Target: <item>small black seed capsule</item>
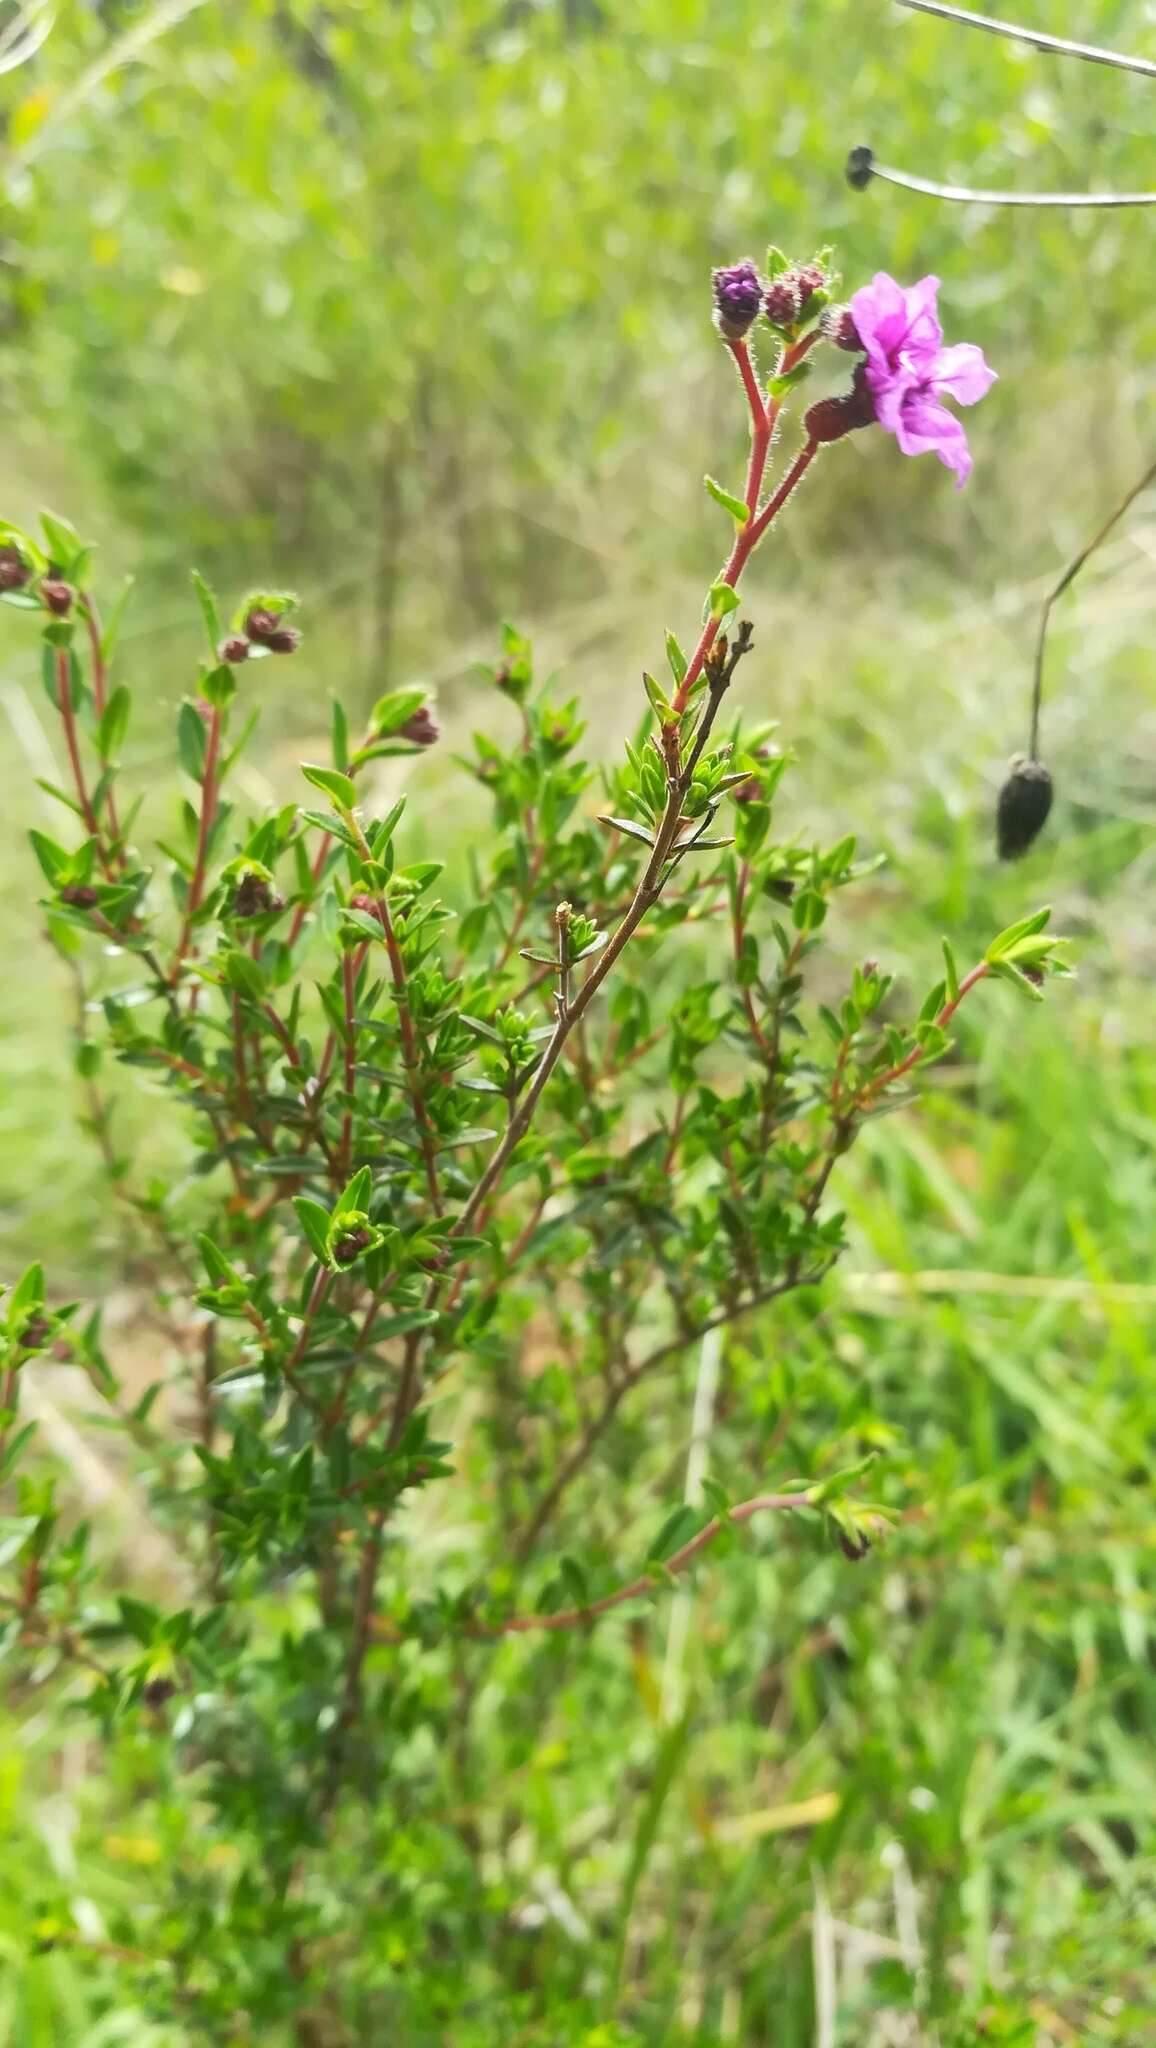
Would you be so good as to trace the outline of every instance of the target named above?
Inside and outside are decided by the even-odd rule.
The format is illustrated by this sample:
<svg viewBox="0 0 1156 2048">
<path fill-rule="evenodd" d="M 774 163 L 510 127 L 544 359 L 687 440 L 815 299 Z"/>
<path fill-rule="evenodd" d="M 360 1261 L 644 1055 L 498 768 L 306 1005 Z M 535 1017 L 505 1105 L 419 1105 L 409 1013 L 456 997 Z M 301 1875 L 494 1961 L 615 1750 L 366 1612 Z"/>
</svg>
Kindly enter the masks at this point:
<svg viewBox="0 0 1156 2048">
<path fill-rule="evenodd" d="M 851 149 L 844 172 L 848 183 L 855 190 L 864 190 L 873 176 L 874 152 L 869 146 L 861 145 Z"/>
<path fill-rule="evenodd" d="M 1022 755 L 1015 755 L 1009 764 L 1009 775 L 1000 791 L 997 803 L 997 847 L 1000 860 L 1011 860 L 1021 857 L 1031 846 L 1044 826 L 1052 806 L 1054 790 L 1051 774 L 1043 763 Z"/>
</svg>

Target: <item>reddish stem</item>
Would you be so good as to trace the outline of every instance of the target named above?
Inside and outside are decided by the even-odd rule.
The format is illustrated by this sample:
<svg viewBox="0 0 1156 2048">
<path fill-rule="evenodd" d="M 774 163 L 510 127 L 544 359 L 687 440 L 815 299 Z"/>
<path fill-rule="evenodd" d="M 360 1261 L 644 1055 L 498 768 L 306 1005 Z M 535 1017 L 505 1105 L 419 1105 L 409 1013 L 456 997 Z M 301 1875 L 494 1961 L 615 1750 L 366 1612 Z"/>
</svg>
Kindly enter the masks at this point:
<svg viewBox="0 0 1156 2048">
<path fill-rule="evenodd" d="M 483 1637 L 543 1631 L 559 1631 L 584 1624 L 630 1600 L 655 1590 L 661 1582 L 656 1574 L 645 1573 L 624 1586 L 585 1607 L 573 1607 L 555 1612 L 517 1615 L 490 1628 L 479 1627 L 469 1632 Z M 665 1573 L 676 1575 L 684 1570 L 717 1538 L 726 1523 L 737 1527 L 763 1512 L 799 1510 L 813 1505 L 806 1490 L 789 1493 L 761 1495 L 733 1507 L 725 1516 L 714 1518 L 664 1563 Z"/>
<path fill-rule="evenodd" d="M 903 1060 L 884 1074 L 873 1079 L 854 1105 L 859 1112 L 887 1087 L 902 1078 L 916 1066 L 923 1055 L 923 1047 L 917 1043 Z M 960 981 L 958 994 L 943 1003 L 934 1021 L 938 1029 L 945 1029 L 970 991 L 991 972 L 990 964 L 985 960 L 979 963 Z"/>
<path fill-rule="evenodd" d="M 749 517 L 737 532 L 731 552 L 718 580 L 735 589 L 748 559 L 796 487 L 817 452 L 817 444 L 808 441 L 763 512 L 757 511 L 766 463 L 781 408 L 781 399 L 763 400 L 746 341 L 728 343 L 739 370 L 752 416 L 752 441 L 744 499 Z M 672 702 L 673 715 L 682 716 L 722 621 L 712 616 L 705 624 L 681 684 Z M 797 366 L 814 342 L 813 335 L 784 351 L 777 374 L 785 375 Z"/>
<path fill-rule="evenodd" d="M 97 842 L 98 857 L 107 879 L 113 879 L 113 870 L 103 845 L 98 821 L 89 796 L 82 763 L 71 691 L 71 666 L 69 650 L 58 647 L 55 651 L 58 701 L 74 785 L 86 829 Z"/>
</svg>

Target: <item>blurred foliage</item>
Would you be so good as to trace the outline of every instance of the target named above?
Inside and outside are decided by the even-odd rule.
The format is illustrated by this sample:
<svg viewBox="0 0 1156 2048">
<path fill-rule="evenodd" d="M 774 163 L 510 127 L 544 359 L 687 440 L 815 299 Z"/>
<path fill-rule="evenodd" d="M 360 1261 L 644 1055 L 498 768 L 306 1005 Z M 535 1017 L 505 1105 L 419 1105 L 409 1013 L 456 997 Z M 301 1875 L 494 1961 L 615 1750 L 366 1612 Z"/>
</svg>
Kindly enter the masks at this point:
<svg viewBox="0 0 1156 2048">
<path fill-rule="evenodd" d="M 872 903 L 830 942 L 843 963 L 879 949 L 914 973 L 945 927 L 978 938 L 1043 893 L 1077 943 L 1081 979 L 1029 1025 L 1012 1006 L 965 1039 L 955 1087 L 863 1148 L 846 1189 L 858 1272 L 814 1324 L 789 1314 L 735 1344 L 709 1469 L 739 1471 L 755 1416 L 768 1454 L 888 1438 L 895 1484 L 919 1505 L 886 1555 L 851 1570 L 777 1537 L 705 1575 L 689 1615 L 686 1742 L 666 1751 L 656 1723 L 669 1614 L 609 1621 L 587 1642 L 507 1646 L 476 1690 L 474 1775 L 458 1777 L 453 1744 L 411 1756 L 407 1822 L 376 1847 L 407 1874 L 413 1925 L 366 1931 L 375 1966 L 397 1974 L 427 1934 L 473 1956 L 455 2024 L 413 2017 L 414 2048 L 812 2048 L 817 1957 L 835 1944 L 841 2048 L 1137 2048 L 1150 2031 L 1156 1923 L 1152 1495 L 1156 1074 L 1151 1027 L 1156 662 L 1151 652 L 1151 527 L 1142 518 L 1070 609 L 1055 650 L 1049 747 L 1061 791 L 1055 824 L 1024 875 L 993 868 L 986 798 L 1020 732 L 1032 590 L 1005 581 L 1045 569 L 1135 469 L 1154 357 L 1147 218 L 950 210 L 895 192 L 849 193 L 841 167 L 852 142 L 927 175 L 1026 187 L 1153 185 L 1151 84 L 1035 57 L 871 0 L 636 2 L 199 7 L 93 85 L 103 54 L 164 9 L 67 0 L 36 62 L 3 79 L 3 427 L 32 453 L 31 508 L 64 448 L 157 554 L 281 561 L 346 603 L 346 624 L 264 738 L 262 769 L 285 792 L 323 677 L 418 656 L 458 684 L 464 648 L 506 607 L 531 616 L 607 744 L 635 714 L 620 681 L 654 652 L 633 600 L 657 576 L 660 616 L 694 616 L 678 571 L 703 532 L 683 488 L 718 429 L 704 278 L 711 261 L 830 232 L 847 273 L 940 271 L 954 322 L 983 342 L 1004 378 L 974 425 L 977 480 L 959 503 L 917 464 L 889 480 L 886 522 L 874 510 L 875 449 L 784 538 L 763 692 L 802 751 L 791 829 L 837 817 L 893 857 Z M 158 1790 L 156 1744 L 134 1735 L 100 1776 L 76 1727 L 12 1701 L 19 1727 L 0 1771 L 0 2039 L 7 2048 L 190 2048 L 180 2030 L 154 2028 L 133 1962 L 97 1945 L 148 1921 L 159 1883 L 189 1850 Z M 30 858 L 4 843 L 8 1095 L 0 1125 L 7 1231 L 23 1245 L 52 1228 L 77 1272 L 120 1268 L 60 1073 L 61 1011 L 31 972 Z M 643 1405 L 593 1539 L 668 1493 L 689 1433 L 696 1361 Z M 1017 0 L 1017 18 L 1153 54 L 1156 9 L 1126 0 Z M 172 622 L 154 610 L 124 652 L 133 676 L 171 692 Z M 467 1886 L 425 1824 L 449 1800 L 485 1837 Z M 50 774 L 20 693 L 5 684 L 4 760 Z M 625 1994 L 613 2019 L 589 1967 L 624 1937 Z M 144 718 L 132 772 L 173 817 Z M 969 2018 L 912 2028 L 912 1975 L 926 2005 L 967 1999 Z M 107 1546 L 135 1563 L 144 1531 L 100 1511 Z M 327 1885 L 373 1891 L 335 1842 Z M 547 2020 L 527 2010 L 526 1976 L 557 1985 Z M 451 1515 L 426 1530 L 432 1556 L 463 1538 Z M 463 691 L 449 731 L 490 720 Z M 121 1354 L 152 1353 L 149 1331 L 120 1332 Z M 433 1703 L 452 1727 L 457 1673 Z"/>
<path fill-rule="evenodd" d="M 854 283 L 882 263 L 899 275 L 942 270 L 955 316 L 1011 377 L 1111 357 L 1114 392 L 1151 349 L 1154 327 L 1141 220 L 941 208 L 906 194 L 849 191 L 842 177 L 847 147 L 868 138 L 886 158 L 934 175 L 1025 186 L 1151 183 L 1151 83 L 1073 63 L 1066 65 L 869 0 L 715 0 L 437 0 L 418 6 L 367 0 L 242 0 L 229 7 L 66 3 L 37 57 L 4 80 L 3 369 L 9 419 L 34 419 L 78 452 L 164 551 L 288 552 L 295 571 L 338 580 L 380 659 L 389 648 L 402 572 L 417 579 L 416 600 L 482 619 L 590 575 L 580 493 L 611 478 L 675 411 L 692 456 L 703 427 L 686 417 L 684 363 L 702 340 L 709 263 L 830 234 Z M 1067 29 L 1141 46 L 1151 9 L 1092 0 L 1068 12 Z M 1019 408 L 1010 392 L 986 424 L 989 447 L 1007 447 Z M 1039 0 L 1019 8 L 1055 25 Z"/>
</svg>

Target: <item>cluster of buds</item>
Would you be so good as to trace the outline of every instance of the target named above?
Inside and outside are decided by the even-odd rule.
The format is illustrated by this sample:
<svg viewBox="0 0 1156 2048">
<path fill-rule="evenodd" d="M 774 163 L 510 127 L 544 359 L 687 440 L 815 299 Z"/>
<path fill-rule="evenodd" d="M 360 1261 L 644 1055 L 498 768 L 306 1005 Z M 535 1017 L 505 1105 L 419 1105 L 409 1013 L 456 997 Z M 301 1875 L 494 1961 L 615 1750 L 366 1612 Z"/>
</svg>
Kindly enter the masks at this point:
<svg viewBox="0 0 1156 2048">
<path fill-rule="evenodd" d="M 790 263 L 778 250 L 772 250 L 769 258 L 770 278 L 765 280 L 751 259 L 713 271 L 714 319 L 717 331 L 728 343 L 743 339 L 761 314 L 780 333 L 789 334 L 826 307 L 831 279 L 823 263 L 817 259 L 806 263 Z"/>
<path fill-rule="evenodd" d="M 380 747 L 382 742 L 399 741 L 420 748 L 432 746 L 440 739 L 441 731 L 433 711 L 433 705 L 423 686 L 413 685 L 387 693 L 375 705 L 369 718 L 369 745 Z"/>
<path fill-rule="evenodd" d="M 218 652 L 222 663 L 235 665 L 245 661 L 255 652 L 287 655 L 297 651 L 301 637 L 299 630 L 287 622 L 293 606 L 292 599 L 279 602 L 254 602 L 244 612 L 241 625 L 221 642 Z"/>
</svg>

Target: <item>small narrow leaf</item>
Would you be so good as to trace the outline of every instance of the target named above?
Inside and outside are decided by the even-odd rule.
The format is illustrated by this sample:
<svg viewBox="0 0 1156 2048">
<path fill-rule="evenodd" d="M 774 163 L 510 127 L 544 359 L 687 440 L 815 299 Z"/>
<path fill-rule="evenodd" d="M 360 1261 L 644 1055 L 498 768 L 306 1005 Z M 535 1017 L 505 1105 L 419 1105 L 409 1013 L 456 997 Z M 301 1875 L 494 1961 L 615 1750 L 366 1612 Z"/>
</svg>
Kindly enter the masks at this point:
<svg viewBox="0 0 1156 2048">
<path fill-rule="evenodd" d="M 707 475 L 704 479 L 706 489 L 713 500 L 729 513 L 739 526 L 745 525 L 750 517 L 749 510 L 744 501 L 726 490 L 711 476 Z"/>
</svg>

